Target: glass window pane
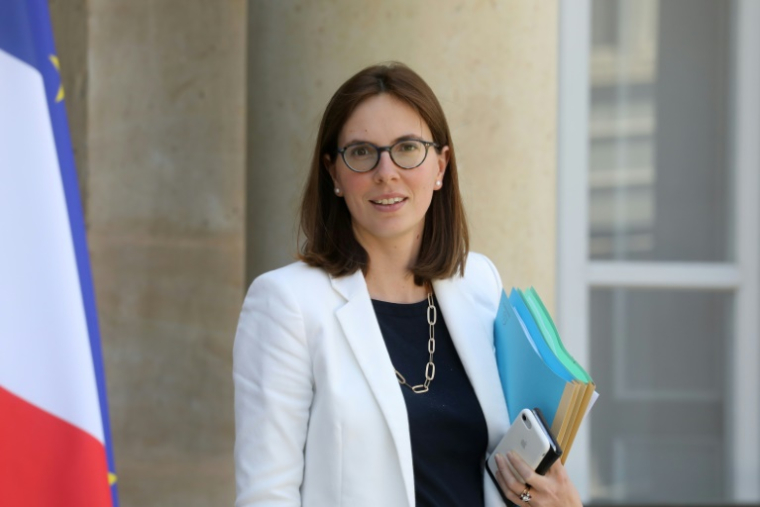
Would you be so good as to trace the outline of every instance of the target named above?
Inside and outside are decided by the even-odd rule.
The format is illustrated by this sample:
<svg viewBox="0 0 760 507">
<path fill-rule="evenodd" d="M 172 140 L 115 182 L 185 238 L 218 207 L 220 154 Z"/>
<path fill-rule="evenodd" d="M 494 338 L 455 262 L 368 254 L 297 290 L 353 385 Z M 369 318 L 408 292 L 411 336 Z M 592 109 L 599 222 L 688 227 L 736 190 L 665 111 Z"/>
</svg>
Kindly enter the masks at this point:
<svg viewBox="0 0 760 507">
<path fill-rule="evenodd" d="M 590 315 L 591 372 L 602 396 L 591 412 L 592 480 L 591 488 L 593 500 L 624 504 L 628 503 L 673 502 L 683 505 L 726 502 L 730 499 L 725 474 L 727 467 L 727 444 L 724 426 L 726 351 L 731 340 L 732 295 L 727 292 L 601 288 L 591 290 Z"/>
<path fill-rule="evenodd" d="M 601 260 L 698 261 L 731 261 L 730 170 L 727 158 L 729 47 L 728 22 L 731 3 L 711 0 L 593 0 L 592 5 L 592 42 L 590 72 L 590 207 L 589 220 L 590 258 Z"/>
</svg>

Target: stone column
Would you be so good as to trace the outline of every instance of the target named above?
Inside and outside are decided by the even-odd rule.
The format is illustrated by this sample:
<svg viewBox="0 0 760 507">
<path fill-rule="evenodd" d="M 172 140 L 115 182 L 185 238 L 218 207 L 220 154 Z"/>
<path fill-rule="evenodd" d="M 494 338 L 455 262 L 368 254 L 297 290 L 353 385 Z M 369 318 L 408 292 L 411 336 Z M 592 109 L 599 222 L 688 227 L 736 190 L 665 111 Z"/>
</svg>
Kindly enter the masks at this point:
<svg viewBox="0 0 760 507">
<path fill-rule="evenodd" d="M 191 506 L 232 505 L 234 499 L 231 349 L 243 292 L 245 60 L 246 2 L 241 0 L 218 2 L 175 0 L 89 0 L 89 42 L 87 220 L 110 399 L 113 436 L 122 506 L 173 505 Z"/>
</svg>

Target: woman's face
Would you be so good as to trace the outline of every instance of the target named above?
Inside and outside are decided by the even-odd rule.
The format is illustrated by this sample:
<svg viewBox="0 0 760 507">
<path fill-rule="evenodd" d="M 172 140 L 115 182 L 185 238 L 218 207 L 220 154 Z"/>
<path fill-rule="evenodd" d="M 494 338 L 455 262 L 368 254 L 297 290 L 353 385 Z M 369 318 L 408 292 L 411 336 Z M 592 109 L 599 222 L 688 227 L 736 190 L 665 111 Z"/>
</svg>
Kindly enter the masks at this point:
<svg viewBox="0 0 760 507">
<path fill-rule="evenodd" d="M 354 232 L 357 239 L 365 248 L 377 243 L 394 242 L 405 239 L 418 242 L 422 233 L 425 215 L 431 203 L 433 192 L 442 188 L 449 155 L 448 146 L 442 148 L 440 154 L 431 146 L 423 163 L 414 169 L 403 169 L 394 164 L 387 151 L 381 152 L 380 160 L 375 168 L 365 173 L 357 173 L 348 168 L 339 154 L 334 161 L 328 161 L 328 167 L 336 188 L 340 190 L 339 198 L 343 197 L 351 214 Z M 380 94 L 367 99 L 356 108 L 343 127 L 338 140 L 339 149 L 356 142 L 368 142 L 378 146 L 389 146 L 403 139 L 433 140 L 428 126 L 415 110 L 405 103 L 389 94 Z"/>
</svg>

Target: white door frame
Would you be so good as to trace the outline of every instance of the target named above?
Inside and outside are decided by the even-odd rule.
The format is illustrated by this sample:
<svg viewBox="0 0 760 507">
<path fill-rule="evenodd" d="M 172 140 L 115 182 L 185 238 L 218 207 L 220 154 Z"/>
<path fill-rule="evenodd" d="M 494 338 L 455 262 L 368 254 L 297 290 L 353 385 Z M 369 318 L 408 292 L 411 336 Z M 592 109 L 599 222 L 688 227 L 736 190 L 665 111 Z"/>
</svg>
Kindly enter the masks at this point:
<svg viewBox="0 0 760 507">
<path fill-rule="evenodd" d="M 735 0 L 732 16 L 731 35 L 733 87 L 732 102 L 731 160 L 734 178 L 735 263 L 591 262 L 588 255 L 589 66 L 591 27 L 591 0 L 560 1 L 559 37 L 558 166 L 558 241 L 557 318 L 560 332 L 567 347 L 582 364 L 589 365 L 589 290 L 595 287 L 633 287 L 729 291 L 734 295 L 733 346 L 727 355 L 732 367 L 728 369 L 727 390 L 732 396 L 726 400 L 726 442 L 728 446 L 726 483 L 735 502 L 757 502 L 760 498 L 760 206 L 760 60 L 756 53 L 760 46 L 760 2 L 753 0 Z M 569 472 L 584 501 L 589 501 L 591 464 L 589 423 L 583 423 L 568 461 Z M 602 404 L 607 389 L 598 385 Z"/>
</svg>

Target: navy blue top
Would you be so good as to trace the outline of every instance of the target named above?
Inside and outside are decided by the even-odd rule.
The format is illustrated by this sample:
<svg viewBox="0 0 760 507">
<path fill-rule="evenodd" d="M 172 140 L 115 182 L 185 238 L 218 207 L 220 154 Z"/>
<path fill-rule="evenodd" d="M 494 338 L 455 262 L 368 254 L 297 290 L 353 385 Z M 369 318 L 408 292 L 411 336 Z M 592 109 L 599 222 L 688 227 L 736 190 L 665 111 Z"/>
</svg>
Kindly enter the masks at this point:
<svg viewBox="0 0 760 507">
<path fill-rule="evenodd" d="M 464 506 L 483 506 L 483 468 L 488 440 L 485 418 L 477 398 L 452 341 L 436 300 L 435 305 L 438 310 L 438 318 L 435 327 L 435 347 L 434 361 L 436 372 L 428 392 L 416 395 L 407 387 L 399 384 L 405 399 L 409 421 L 414 473 L 416 503 L 417 507 Z M 410 385 L 422 384 L 425 379 L 425 367 L 429 358 L 428 348 L 429 326 L 426 316 L 428 301 L 409 304 L 398 304 L 373 300 L 374 309 L 393 365 L 406 379 Z"/>
</svg>

